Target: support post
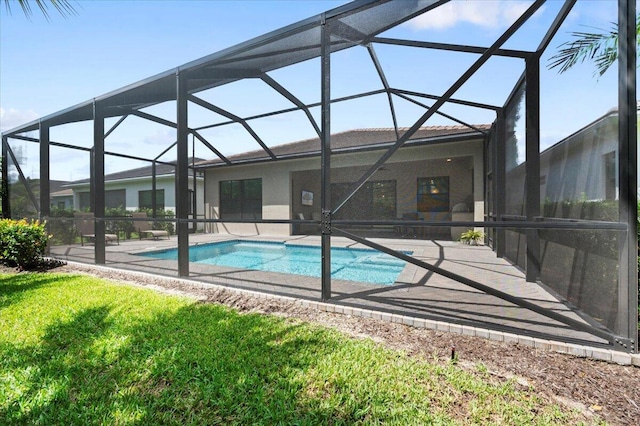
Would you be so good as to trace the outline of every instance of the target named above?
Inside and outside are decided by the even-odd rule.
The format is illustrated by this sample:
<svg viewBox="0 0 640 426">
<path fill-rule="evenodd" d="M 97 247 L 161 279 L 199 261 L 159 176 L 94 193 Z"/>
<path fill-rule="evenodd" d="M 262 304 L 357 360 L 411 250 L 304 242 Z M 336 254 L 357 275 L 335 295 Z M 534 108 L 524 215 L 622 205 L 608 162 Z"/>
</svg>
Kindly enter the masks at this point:
<svg viewBox="0 0 640 426">
<path fill-rule="evenodd" d="M 322 263 L 321 280 L 321 300 L 329 300 L 331 296 L 331 201 L 330 195 L 331 169 L 331 136 L 330 129 L 331 119 L 330 68 L 330 30 L 324 16 L 321 28 L 321 132 L 322 136 L 321 145 L 321 208 L 322 212 L 321 237 L 321 259 Z"/>
<path fill-rule="evenodd" d="M 190 201 L 190 211 L 192 212 L 191 216 L 193 220 L 197 219 L 197 171 L 195 167 L 195 138 L 196 137 L 192 136 L 192 151 L 191 158 L 192 180 L 193 190 L 192 194 L 192 198 Z M 190 227 L 192 232 L 195 233 L 197 230 L 198 225 L 196 222 L 192 222 Z"/>
<path fill-rule="evenodd" d="M 94 233 L 95 231 L 95 264 L 102 264 L 106 263 L 105 248 L 106 243 L 105 238 L 105 181 L 104 146 L 105 136 L 105 116 L 103 106 L 94 100 L 93 105 L 93 130 L 94 142 L 92 156 L 92 162 L 93 166 L 91 172 L 92 183 L 91 190 L 93 201 L 93 209 L 95 224 Z"/>
<path fill-rule="evenodd" d="M 494 168 L 494 200 L 495 216 L 497 221 L 502 221 L 506 208 L 506 123 L 504 110 L 502 109 L 497 112 L 496 133 L 496 146 Z M 506 234 L 504 228 L 496 228 L 496 235 L 495 248 L 497 257 L 504 258 L 506 254 Z"/>
<path fill-rule="evenodd" d="M 10 218 L 11 216 L 10 212 L 9 193 L 8 166 L 8 136 L 2 136 L 2 148 L 1 179 L 0 197 L 2 200 L 2 218 Z"/>
<path fill-rule="evenodd" d="M 39 217 L 41 221 L 47 220 L 50 215 L 50 129 L 47 124 L 40 121 L 39 129 L 40 145 L 39 143 L 40 165 L 40 213 Z"/>
<path fill-rule="evenodd" d="M 533 221 L 540 216 L 540 96 L 540 60 L 538 55 L 534 54 L 526 58 L 526 134 L 525 201 L 527 221 Z M 529 228 L 526 232 L 526 282 L 536 282 L 540 274 L 540 247 L 539 230 Z"/>
<path fill-rule="evenodd" d="M 618 173 L 619 191 L 619 222 L 628 225 L 626 235 L 622 234 L 620 239 L 618 293 L 618 322 L 616 331 L 629 340 L 625 342 L 619 342 L 620 349 L 632 352 L 638 352 L 637 332 L 638 278 L 637 258 L 638 252 L 637 223 L 637 184 L 638 172 L 637 167 L 638 153 L 637 140 L 636 71 L 636 0 L 618 0 L 618 17 L 619 39 L 618 51 L 619 79 L 618 83 L 619 93 L 618 101 L 619 121 Z"/>
<path fill-rule="evenodd" d="M 189 244 L 188 213 L 189 209 L 188 188 L 188 114 L 188 91 L 186 75 L 178 70 L 176 73 L 176 92 L 177 114 L 177 154 L 176 177 L 175 181 L 176 189 L 176 224 L 178 239 L 178 275 L 182 277 L 189 277 Z"/>
<path fill-rule="evenodd" d="M 95 213 L 95 193 L 94 189 L 95 185 L 95 160 L 94 162 L 95 150 L 93 146 L 92 146 L 89 151 L 90 162 L 89 167 L 89 171 L 90 175 L 89 179 L 90 183 L 89 198 L 89 208 L 90 212 Z"/>
<path fill-rule="evenodd" d="M 152 216 L 154 219 L 157 218 L 157 197 L 156 190 L 157 192 L 156 171 L 156 162 L 157 161 L 153 160 L 151 169 L 152 171 L 152 189 L 151 196 L 152 212 Z"/>
<path fill-rule="evenodd" d="M 41 222 L 46 222 L 50 215 L 50 149 L 50 130 L 49 125 L 40 121 L 39 135 L 40 139 L 39 149 L 40 153 L 40 203 L 40 213 L 39 217 Z M 49 246 L 48 243 L 44 251 L 48 255 L 49 253 Z"/>
</svg>

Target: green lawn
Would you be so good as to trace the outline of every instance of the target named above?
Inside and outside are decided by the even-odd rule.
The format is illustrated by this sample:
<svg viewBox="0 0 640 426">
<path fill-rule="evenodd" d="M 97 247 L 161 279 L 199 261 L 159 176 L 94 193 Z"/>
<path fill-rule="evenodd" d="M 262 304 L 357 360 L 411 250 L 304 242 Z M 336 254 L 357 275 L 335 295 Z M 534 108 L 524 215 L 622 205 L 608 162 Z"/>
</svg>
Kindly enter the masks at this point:
<svg viewBox="0 0 640 426">
<path fill-rule="evenodd" d="M 352 339 L 333 331 L 291 320 L 256 314 L 240 314 L 226 307 L 196 303 L 190 300 L 156 293 L 83 276 L 58 274 L 0 274 L 0 424 L 145 424 L 425 424 L 574 424 L 578 415 L 537 399 L 535 389 L 519 390 L 513 381 L 496 382 L 480 364 L 474 372 L 465 372 L 458 366 L 426 362 L 380 347 L 370 341 Z"/>
</svg>

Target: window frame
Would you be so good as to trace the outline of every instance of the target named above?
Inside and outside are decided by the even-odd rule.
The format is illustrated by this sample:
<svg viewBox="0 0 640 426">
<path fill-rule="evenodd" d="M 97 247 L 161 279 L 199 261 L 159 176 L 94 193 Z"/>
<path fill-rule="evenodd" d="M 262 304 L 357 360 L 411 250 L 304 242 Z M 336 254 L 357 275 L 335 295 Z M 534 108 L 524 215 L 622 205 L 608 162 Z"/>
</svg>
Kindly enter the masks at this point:
<svg viewBox="0 0 640 426">
<path fill-rule="evenodd" d="M 147 190 L 138 190 L 138 209 L 153 209 L 152 198 L 152 189 Z M 165 189 L 156 189 L 156 210 L 165 209 Z M 141 198 L 143 194 L 147 194 L 150 198 L 148 205 L 144 205 Z"/>
<path fill-rule="evenodd" d="M 223 180 L 219 181 L 219 208 L 220 218 L 224 220 L 244 220 L 249 219 L 258 220 L 262 220 L 263 197 L 262 192 L 263 187 L 262 182 L 262 178 L 254 178 L 250 179 L 241 179 Z M 252 183 L 259 184 L 259 191 L 255 188 L 250 187 Z M 223 188 L 229 184 L 229 189 Z M 259 192 L 259 196 L 255 195 Z"/>
<path fill-rule="evenodd" d="M 450 176 L 430 176 L 426 177 L 417 177 L 416 204 L 416 211 L 423 213 L 443 212 L 447 212 L 451 210 L 450 201 Z M 428 189 L 428 191 L 423 193 L 424 189 Z M 424 186 L 425 182 L 429 186 Z"/>
</svg>

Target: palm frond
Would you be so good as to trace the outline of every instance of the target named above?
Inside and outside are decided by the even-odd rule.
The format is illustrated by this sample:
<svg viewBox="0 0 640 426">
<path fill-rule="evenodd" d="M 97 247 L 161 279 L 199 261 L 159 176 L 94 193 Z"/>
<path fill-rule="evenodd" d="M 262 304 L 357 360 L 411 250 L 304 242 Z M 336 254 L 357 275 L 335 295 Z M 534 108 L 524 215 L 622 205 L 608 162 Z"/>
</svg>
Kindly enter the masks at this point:
<svg viewBox="0 0 640 426">
<path fill-rule="evenodd" d="M 61 16 L 66 17 L 77 14 L 77 13 L 70 0 L 16 0 L 18 1 L 10 0 L 0 0 L 4 2 L 5 8 L 10 15 L 12 13 L 11 6 L 12 3 L 17 3 L 20 7 L 27 18 L 30 19 L 33 15 L 32 3 L 34 3 L 48 21 L 50 19 L 49 8 L 51 7 L 57 11 Z"/>
<path fill-rule="evenodd" d="M 571 35 L 574 40 L 563 43 L 558 47 L 559 50 L 557 54 L 549 58 L 548 69 L 559 68 L 559 73 L 563 73 L 571 68 L 578 63 L 584 62 L 588 60 L 594 62 L 596 69 L 595 74 L 601 76 L 618 60 L 618 29 L 617 24 L 613 23 L 609 31 L 595 28 L 600 32 L 572 32 Z M 638 36 L 640 33 L 640 15 L 636 15 L 636 45 L 640 47 L 640 40 Z M 638 53 L 640 56 L 640 49 L 638 49 Z"/>
<path fill-rule="evenodd" d="M 559 68 L 559 73 L 564 73 L 578 63 L 582 63 L 589 59 L 596 63 L 597 72 L 601 75 L 614 63 L 617 58 L 617 50 L 618 36 L 617 25 L 613 24 L 613 28 L 610 31 L 601 33 L 577 32 L 572 32 L 571 34 L 574 40 L 566 42 L 560 45 L 558 53 L 549 59 L 548 69 Z"/>
</svg>

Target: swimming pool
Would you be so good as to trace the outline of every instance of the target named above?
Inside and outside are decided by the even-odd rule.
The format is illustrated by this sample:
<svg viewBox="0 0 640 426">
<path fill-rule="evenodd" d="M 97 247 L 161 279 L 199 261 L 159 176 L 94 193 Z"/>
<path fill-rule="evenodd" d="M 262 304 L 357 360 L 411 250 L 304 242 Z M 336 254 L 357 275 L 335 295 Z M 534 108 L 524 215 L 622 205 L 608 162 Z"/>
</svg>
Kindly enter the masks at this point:
<svg viewBox="0 0 640 426">
<path fill-rule="evenodd" d="M 205 244 L 189 247 L 189 262 L 232 267 L 236 268 L 293 274 L 315 277 L 321 277 L 321 248 L 317 247 L 270 242 L 232 240 L 224 242 Z M 405 266 L 406 262 L 372 249 L 331 248 L 331 259 L 332 278 L 336 279 L 389 285 L 393 284 Z M 141 253 L 141 255 L 160 259 L 177 260 L 177 248 L 160 251 Z"/>
</svg>

